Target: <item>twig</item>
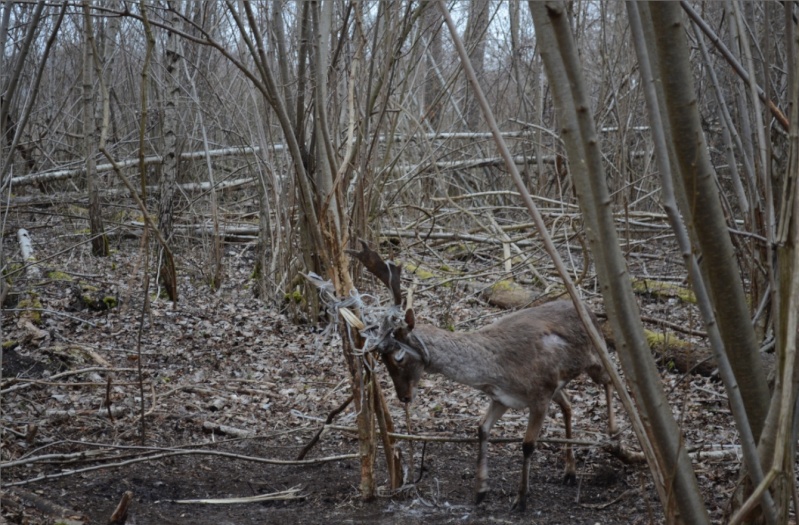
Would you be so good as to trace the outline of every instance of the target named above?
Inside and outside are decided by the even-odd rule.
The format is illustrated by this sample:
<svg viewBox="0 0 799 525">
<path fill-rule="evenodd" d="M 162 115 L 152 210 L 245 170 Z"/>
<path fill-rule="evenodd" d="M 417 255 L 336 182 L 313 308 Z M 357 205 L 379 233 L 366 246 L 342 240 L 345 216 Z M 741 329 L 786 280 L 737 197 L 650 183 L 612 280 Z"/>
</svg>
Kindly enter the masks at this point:
<svg viewBox="0 0 799 525">
<path fill-rule="evenodd" d="M 79 370 L 68 371 L 50 376 L 49 380 L 51 381 L 65 377 L 84 373 L 97 372 L 111 372 L 134 371 L 137 369 L 129 368 L 118 368 L 96 367 L 89 368 Z M 35 382 L 16 384 L 23 380 L 19 378 L 15 378 L 5 384 L 12 385 L 0 391 L 0 395 L 6 394 L 11 392 L 29 387 L 37 383 Z"/>
<path fill-rule="evenodd" d="M 707 334 L 706 332 L 689 328 L 683 325 L 664 320 L 664 319 L 641 315 L 641 319 L 642 321 L 660 326 L 665 326 L 675 331 L 694 336 L 706 338 Z"/>
<path fill-rule="evenodd" d="M 250 438 L 255 437 L 256 433 L 253 431 L 249 431 L 233 427 L 228 425 L 224 425 L 208 421 L 204 421 L 202 425 L 203 430 L 208 431 L 215 432 L 240 438 Z"/>
<path fill-rule="evenodd" d="M 353 398 L 351 393 L 350 396 L 338 407 L 329 413 L 325 421 L 325 423 L 316 433 L 306 446 L 301 451 L 297 456 L 297 460 L 303 460 L 307 454 L 315 445 L 318 441 L 326 427 L 326 426 L 330 424 L 336 416 L 340 413 L 352 402 Z"/>
<path fill-rule="evenodd" d="M 582 506 L 586 508 L 597 509 L 604 509 L 609 507 L 617 503 L 622 500 L 627 498 L 631 496 L 637 492 L 637 489 L 628 489 L 620 494 L 619 496 L 612 501 L 600 504 L 591 504 L 581 503 L 581 507 Z"/>
<path fill-rule="evenodd" d="M 302 487 L 298 486 L 286 490 L 260 495 L 248 497 L 208 499 L 180 500 L 170 500 L 171 503 L 182 504 L 211 504 L 218 505 L 255 503 L 269 501 L 299 499 L 303 499 L 307 496 L 300 493 Z"/>
<path fill-rule="evenodd" d="M 88 325 L 96 329 L 96 324 L 91 322 L 69 314 L 63 312 L 40 308 L 23 308 L 21 309 L 4 309 L 4 311 L 11 312 L 23 312 L 34 311 L 36 312 L 65 317 Z"/>
<path fill-rule="evenodd" d="M 166 452 L 118 462 L 59 472 L 54 474 L 43 474 L 39 476 L 2 485 L 3 488 L 26 485 L 41 481 L 62 478 L 93 471 L 117 468 L 143 462 L 158 460 L 171 457 L 191 455 L 201 455 L 216 456 L 259 463 L 278 465 L 314 465 L 338 461 L 350 460 L 359 458 L 358 454 L 350 454 L 324 457 L 311 460 L 283 460 L 249 456 L 218 451 L 202 450 L 172 450 Z"/>
<path fill-rule="evenodd" d="M 475 437 L 441 436 L 421 435 L 412 435 L 392 432 L 388 434 L 393 438 L 401 440 L 427 442 L 464 443 L 477 443 L 479 438 Z M 590 441 L 559 438 L 542 438 L 537 439 L 538 443 L 570 444 L 575 446 L 592 447 L 604 446 L 605 440 Z M 488 439 L 490 443 L 517 443 L 523 440 L 520 438 L 504 438 L 497 437 Z M 325 426 L 333 430 L 351 432 L 356 432 L 357 428 L 346 426 L 329 424 Z"/>
</svg>

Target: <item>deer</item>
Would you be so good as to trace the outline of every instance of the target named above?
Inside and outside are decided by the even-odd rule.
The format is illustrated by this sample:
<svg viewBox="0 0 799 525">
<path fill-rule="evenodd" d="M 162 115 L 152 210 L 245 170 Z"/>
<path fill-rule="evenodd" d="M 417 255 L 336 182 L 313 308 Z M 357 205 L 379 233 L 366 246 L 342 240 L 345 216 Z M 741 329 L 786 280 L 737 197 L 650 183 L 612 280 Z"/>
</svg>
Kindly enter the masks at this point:
<svg viewBox="0 0 799 525">
<path fill-rule="evenodd" d="M 489 397 L 490 403 L 478 426 L 478 455 L 476 473 L 475 504 L 479 505 L 488 493 L 488 440 L 491 429 L 508 409 L 529 409 L 529 417 L 522 445 L 523 458 L 520 484 L 511 508 L 523 512 L 526 507 L 531 457 L 551 401 L 559 405 L 564 419 L 566 440 L 564 483 L 576 482 L 576 468 L 572 447 L 571 402 L 563 389 L 574 378 L 585 372 L 596 384 L 604 387 L 607 407 L 608 436 L 616 436 L 617 429 L 612 403 L 613 390 L 610 379 L 571 301 L 556 301 L 510 313 L 483 328 L 470 332 L 451 332 L 430 324 L 416 323 L 413 308 L 403 309 L 400 282 L 401 265 L 385 261 L 362 240 L 362 251 L 347 250 L 392 291 L 394 304 L 380 322 L 365 328 L 362 333 L 366 340 L 365 348 L 376 352 L 388 371 L 400 401 L 406 404 L 412 401 L 421 378 L 426 373 L 440 374 L 455 382 L 480 390 Z M 592 322 L 599 328 L 596 316 L 589 311 Z"/>
</svg>

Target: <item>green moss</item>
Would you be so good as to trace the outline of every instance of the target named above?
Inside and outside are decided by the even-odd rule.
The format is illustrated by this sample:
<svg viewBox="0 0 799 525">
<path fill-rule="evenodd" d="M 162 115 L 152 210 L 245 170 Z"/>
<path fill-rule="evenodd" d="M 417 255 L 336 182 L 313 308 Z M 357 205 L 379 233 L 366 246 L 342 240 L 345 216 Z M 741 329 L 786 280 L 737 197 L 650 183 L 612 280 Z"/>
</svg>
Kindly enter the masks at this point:
<svg viewBox="0 0 799 525">
<path fill-rule="evenodd" d="M 7 340 L 2 343 L 2 349 L 5 351 L 15 348 L 18 344 L 19 342 L 16 340 Z"/>
<path fill-rule="evenodd" d="M 30 294 L 29 298 L 20 300 L 17 307 L 22 310 L 26 310 L 23 314 L 28 316 L 33 323 L 38 325 L 42 322 L 41 314 L 42 304 L 38 297 L 34 294 Z"/>
<path fill-rule="evenodd" d="M 673 332 L 657 332 L 645 329 L 644 332 L 649 347 L 655 349 L 680 348 L 684 348 L 688 346 L 688 342 L 680 339 Z"/>
<path fill-rule="evenodd" d="M 121 209 L 112 215 L 111 220 L 113 222 L 123 223 L 131 219 L 134 214 L 129 210 L 125 209 Z"/>
<path fill-rule="evenodd" d="M 116 307 L 118 305 L 117 298 L 112 296 L 107 296 L 102 299 L 102 301 L 106 306 L 107 309 L 111 309 Z"/>
<path fill-rule="evenodd" d="M 673 283 L 647 279 L 635 279 L 633 282 L 633 291 L 640 294 L 648 294 L 657 297 L 664 297 L 677 298 L 686 303 L 696 304 L 696 299 L 693 291 L 688 288 Z"/>
<path fill-rule="evenodd" d="M 298 290 L 294 290 L 285 294 L 284 298 L 286 302 L 292 302 L 296 304 L 302 304 L 304 300 L 302 293 Z"/>
<path fill-rule="evenodd" d="M 491 287 L 492 292 L 515 291 L 519 286 L 514 281 L 510 280 L 500 280 L 493 284 Z"/>
<path fill-rule="evenodd" d="M 403 267 L 409 274 L 413 274 L 422 279 L 430 279 L 436 276 L 430 271 L 412 263 L 405 263 Z"/>
<path fill-rule="evenodd" d="M 7 283 L 11 284 L 13 282 L 13 278 L 23 269 L 23 265 L 20 263 L 9 263 L 3 271 L 3 276 Z"/>
<path fill-rule="evenodd" d="M 63 272 L 56 271 L 52 271 L 47 273 L 47 277 L 55 281 L 63 281 L 70 282 L 74 279 L 69 275 Z"/>
<path fill-rule="evenodd" d="M 456 244 L 452 244 L 447 247 L 444 252 L 449 258 L 460 259 L 464 259 L 468 258 L 472 256 L 476 246 L 472 243 L 458 243 Z"/>
</svg>

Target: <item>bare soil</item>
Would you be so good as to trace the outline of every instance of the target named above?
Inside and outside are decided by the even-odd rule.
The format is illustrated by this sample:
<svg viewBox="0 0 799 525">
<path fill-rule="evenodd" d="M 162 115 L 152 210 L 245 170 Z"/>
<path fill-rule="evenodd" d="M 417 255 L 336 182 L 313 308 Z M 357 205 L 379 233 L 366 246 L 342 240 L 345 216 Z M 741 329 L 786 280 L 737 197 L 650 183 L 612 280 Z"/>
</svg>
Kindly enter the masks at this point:
<svg viewBox="0 0 799 525">
<path fill-rule="evenodd" d="M 38 282 L 16 281 L 14 290 L 34 289 L 43 310 L 40 324 L 26 324 L 25 308 L 7 305 L 3 320 L 2 445 L 3 521 L 30 524 L 65 522 L 106 524 L 124 492 L 134 494 L 128 524 L 397 523 L 477 523 L 622 524 L 663 522 L 663 515 L 646 464 L 625 464 L 598 446 L 577 447 L 578 484 L 563 485 L 562 445 L 547 440 L 564 436 L 561 417 L 554 404 L 533 461 L 528 508 L 523 515 L 509 510 L 519 479 L 520 443 L 492 443 L 490 455 L 491 494 L 480 507 L 472 505 L 476 453 L 475 426 L 487 402 L 482 395 L 439 377 L 427 377 L 410 412 L 413 431 L 416 435 L 458 438 L 452 442 L 402 443 L 406 466 L 412 456 L 418 483 L 392 494 L 385 486 L 385 471 L 379 451 L 376 471 L 381 493 L 374 501 L 363 502 L 359 494 L 360 471 L 352 405 L 339 415 L 303 464 L 276 464 L 255 461 L 293 461 L 332 410 L 348 398 L 349 382 L 337 340 L 322 341 L 321 328 L 294 323 L 286 314 L 255 299 L 251 290 L 252 246 L 232 245 L 226 248 L 226 282 L 213 294 L 203 282 L 204 249 L 181 255 L 180 300 L 175 306 L 156 295 L 143 315 L 143 262 L 136 239 L 120 239 L 110 258 L 91 258 L 88 244 L 75 245 L 69 224 L 52 223 L 39 227 L 28 223 L 45 276 Z M 713 378 L 676 375 L 663 370 L 663 380 L 689 446 L 718 450 L 738 443 L 722 389 Z M 491 321 L 482 315 L 495 312 L 470 290 L 420 291 L 419 308 L 428 321 L 454 323 L 465 329 Z M 604 397 L 595 385 L 582 377 L 568 387 L 574 407 L 575 439 L 597 444 L 605 439 Z M 737 478 L 737 458 L 697 460 L 698 479 L 715 522 L 722 522 Z M 289 490 L 299 488 L 292 499 L 251 503 L 176 503 L 180 500 L 240 498 Z M 495 428 L 494 437 L 521 439 L 527 415 L 511 410 Z M 671 321 L 697 324 L 692 313 L 681 313 L 683 306 L 642 300 L 650 316 L 668 315 Z M 77 300 L 86 287 L 119 300 L 118 306 L 101 312 L 83 308 Z M 382 368 L 378 369 L 398 430 L 405 430 L 405 415 Z M 623 444 L 637 448 L 618 402 Z M 14 254 L 13 235 L 7 234 L 5 253 Z M 146 411 L 144 435 L 140 423 L 141 410 Z"/>
</svg>

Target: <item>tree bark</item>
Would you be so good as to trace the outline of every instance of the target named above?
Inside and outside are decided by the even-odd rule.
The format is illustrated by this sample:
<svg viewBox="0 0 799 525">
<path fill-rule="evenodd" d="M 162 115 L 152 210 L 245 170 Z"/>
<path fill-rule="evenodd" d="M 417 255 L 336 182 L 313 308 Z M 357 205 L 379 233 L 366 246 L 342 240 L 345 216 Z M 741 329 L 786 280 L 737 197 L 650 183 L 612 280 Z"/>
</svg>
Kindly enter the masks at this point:
<svg viewBox="0 0 799 525">
<path fill-rule="evenodd" d="M 760 437 L 769 405 L 769 392 L 747 306 L 747 302 L 719 197 L 715 173 L 709 158 L 698 111 L 683 21 L 678 3 L 655 2 L 650 5 L 652 21 L 657 40 L 655 44 L 666 103 L 666 108 L 680 175 L 687 208 L 683 210 L 701 250 L 701 265 L 717 315 L 722 338 L 746 407 L 747 416 L 756 440 Z"/>
<path fill-rule="evenodd" d="M 641 415 L 655 450 L 658 470 L 652 474 L 662 476 L 665 486 L 660 493 L 667 519 L 676 522 L 697 524 L 710 522 L 681 434 L 670 409 L 656 368 L 645 339 L 637 306 L 617 236 L 610 207 L 611 200 L 608 191 L 593 121 L 582 75 L 582 66 L 578 58 L 564 4 L 560 2 L 530 2 L 539 47 L 554 95 L 561 132 L 567 151 L 580 206 L 586 221 L 586 230 L 595 260 L 605 305 L 616 339 L 616 346 L 630 386 L 639 404 Z"/>
<path fill-rule="evenodd" d="M 109 252 L 108 240 L 105 234 L 102 216 L 102 207 L 96 185 L 96 162 L 97 148 L 96 125 L 94 117 L 95 103 L 92 73 L 94 68 L 94 41 L 90 10 L 90 0 L 83 0 L 82 4 L 84 27 L 83 78 L 82 89 L 84 145 L 85 151 L 86 180 L 88 197 L 88 213 L 90 226 L 92 253 L 96 256 L 107 256 Z"/>
<path fill-rule="evenodd" d="M 423 106 L 424 114 L 433 129 L 437 129 L 441 120 L 443 105 L 441 101 L 441 93 L 442 87 L 436 71 L 442 62 L 443 51 L 442 26 L 441 14 L 434 2 L 428 2 L 425 7 L 423 23 L 426 35 L 428 35 L 427 50 L 425 54 L 425 74 L 423 98 Z"/>
<path fill-rule="evenodd" d="M 179 38 L 175 32 L 168 32 L 163 58 L 165 69 L 164 83 L 163 140 L 163 166 L 161 172 L 161 177 L 158 215 L 159 219 L 158 227 L 167 244 L 171 242 L 173 231 L 174 203 L 180 155 L 178 140 L 179 127 L 178 106 L 180 87 L 179 81 L 181 54 Z M 162 256 L 158 259 L 162 260 L 160 276 L 169 299 L 174 302 L 178 300 L 176 269 L 167 263 L 171 260 Z M 170 1 L 168 5 L 169 22 L 177 29 L 180 25 L 180 17 L 174 2 Z M 217 283 L 212 283 L 212 289 L 216 287 Z"/>
<path fill-rule="evenodd" d="M 468 20 L 465 35 L 465 42 L 469 55 L 469 59 L 478 79 L 482 81 L 485 59 L 486 41 L 489 22 L 489 14 L 490 2 L 486 0 L 472 0 L 469 4 Z M 471 88 L 467 85 L 466 107 L 464 111 L 468 130 L 475 131 L 481 127 L 481 112 Z"/>
</svg>

